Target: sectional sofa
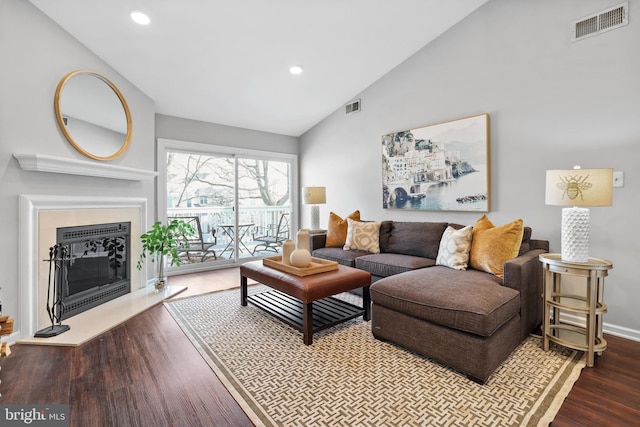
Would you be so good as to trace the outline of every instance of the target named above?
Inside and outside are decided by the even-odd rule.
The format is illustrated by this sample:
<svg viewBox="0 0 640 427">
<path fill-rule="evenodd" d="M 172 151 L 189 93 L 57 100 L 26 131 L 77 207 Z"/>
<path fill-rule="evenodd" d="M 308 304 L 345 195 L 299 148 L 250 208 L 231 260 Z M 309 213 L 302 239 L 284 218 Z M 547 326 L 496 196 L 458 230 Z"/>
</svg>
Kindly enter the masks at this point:
<svg viewBox="0 0 640 427">
<path fill-rule="evenodd" d="M 442 222 L 406 222 L 388 221 L 364 223 L 373 228 L 378 224 L 378 248 L 368 246 L 367 237 L 361 248 L 348 241 L 341 247 L 331 235 L 320 234 L 311 236 L 312 255 L 371 272 L 373 284 L 370 289 L 372 304 L 372 332 L 375 338 L 402 346 L 457 370 L 476 382 L 483 384 L 520 343 L 540 325 L 542 316 L 542 268 L 537 256 L 549 250 L 549 241 L 531 239 L 531 228 L 524 227 L 521 220 L 497 228 L 484 216 L 472 227 Z M 447 252 L 463 256 L 452 263 L 441 257 Z M 470 236 L 464 239 L 451 239 L 457 234 Z M 349 226 L 364 224 L 348 219 Z M 327 240 L 334 240 L 332 247 L 326 247 Z"/>
</svg>

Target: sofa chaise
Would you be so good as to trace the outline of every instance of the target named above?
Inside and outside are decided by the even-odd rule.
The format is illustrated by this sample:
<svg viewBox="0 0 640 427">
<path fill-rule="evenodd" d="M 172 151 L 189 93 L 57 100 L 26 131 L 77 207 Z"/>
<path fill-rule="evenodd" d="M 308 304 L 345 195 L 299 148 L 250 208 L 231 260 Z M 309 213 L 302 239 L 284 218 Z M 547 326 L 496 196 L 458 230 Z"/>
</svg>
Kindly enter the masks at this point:
<svg viewBox="0 0 640 427">
<path fill-rule="evenodd" d="M 477 383 L 484 384 L 498 367 L 525 338 L 540 325 L 542 316 L 542 268 L 537 256 L 549 250 L 549 241 L 531 239 L 531 228 L 524 227 L 521 220 L 495 228 L 485 215 L 472 227 L 442 222 L 408 222 L 386 221 L 379 222 L 377 249 L 363 250 L 354 245 L 326 247 L 326 242 L 331 236 L 320 234 L 311 236 L 312 256 L 335 261 L 342 264 L 371 272 L 372 332 L 375 338 L 399 345 L 458 370 Z M 467 263 L 448 265 L 439 259 L 446 250 L 444 237 L 467 232 L 471 236 L 467 253 Z M 504 256 L 504 245 L 509 246 L 504 263 L 499 256 Z M 348 219 L 349 226 L 363 223 Z"/>
</svg>

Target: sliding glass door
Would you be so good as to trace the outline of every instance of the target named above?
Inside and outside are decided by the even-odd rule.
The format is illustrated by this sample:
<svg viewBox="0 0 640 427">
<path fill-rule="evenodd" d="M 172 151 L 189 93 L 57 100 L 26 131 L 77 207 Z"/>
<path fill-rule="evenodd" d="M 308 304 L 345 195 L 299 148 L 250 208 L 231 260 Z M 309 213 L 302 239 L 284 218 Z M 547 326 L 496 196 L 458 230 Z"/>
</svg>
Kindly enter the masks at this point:
<svg viewBox="0 0 640 427">
<path fill-rule="evenodd" d="M 199 144 L 160 140 L 158 157 L 164 161 L 164 170 L 160 170 L 163 188 L 158 193 L 165 219 L 182 218 L 190 220 L 198 232 L 190 238 L 189 248 L 180 253 L 181 267 L 171 267 L 169 271 L 197 271 L 256 258 L 276 255 L 281 252 L 282 242 L 289 237 L 292 223 L 292 196 L 296 184 L 293 172 L 297 166 L 295 156 L 211 146 Z"/>
<path fill-rule="evenodd" d="M 239 210 L 237 230 L 239 236 L 246 236 L 251 233 L 250 237 L 240 240 L 240 250 L 250 250 L 254 256 L 274 256 L 281 253 L 282 243 L 290 237 L 291 191 L 291 162 L 249 157 L 237 157 L 238 173 L 238 206 Z M 245 247 L 244 241 L 250 241 L 251 248 Z"/>
</svg>

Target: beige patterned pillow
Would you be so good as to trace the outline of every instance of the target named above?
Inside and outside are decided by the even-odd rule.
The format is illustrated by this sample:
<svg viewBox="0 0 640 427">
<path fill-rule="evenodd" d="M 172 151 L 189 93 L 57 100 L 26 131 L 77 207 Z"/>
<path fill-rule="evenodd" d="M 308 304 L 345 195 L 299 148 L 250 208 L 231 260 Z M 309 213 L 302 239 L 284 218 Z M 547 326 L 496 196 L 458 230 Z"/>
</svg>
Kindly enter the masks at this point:
<svg viewBox="0 0 640 427">
<path fill-rule="evenodd" d="M 343 249 L 346 250 L 361 250 L 373 253 L 380 253 L 379 240 L 379 235 L 381 222 L 365 222 L 355 221 L 347 217 L 348 224 L 346 240 Z"/>
<path fill-rule="evenodd" d="M 457 230 L 448 225 L 441 238 L 439 249 L 436 261 L 436 265 L 440 265 L 459 270 L 466 270 L 468 265 L 473 233 L 473 226 L 467 226 L 459 230 Z"/>
</svg>

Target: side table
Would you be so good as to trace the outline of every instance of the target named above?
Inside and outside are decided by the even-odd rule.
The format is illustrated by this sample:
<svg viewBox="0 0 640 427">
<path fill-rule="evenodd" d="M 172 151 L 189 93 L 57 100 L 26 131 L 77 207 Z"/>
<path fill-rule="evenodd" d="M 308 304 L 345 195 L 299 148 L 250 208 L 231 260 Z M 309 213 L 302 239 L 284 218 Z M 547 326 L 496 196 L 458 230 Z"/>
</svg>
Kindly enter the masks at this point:
<svg viewBox="0 0 640 427">
<path fill-rule="evenodd" d="M 604 279 L 613 266 L 610 261 L 590 257 L 588 262 L 580 263 L 563 261 L 560 254 L 547 253 L 539 256 L 544 272 L 543 298 L 544 304 L 542 332 L 543 336 L 543 350 L 549 351 L 549 341 L 574 349 L 587 352 L 587 366 L 591 368 L 594 364 L 594 353 L 599 354 L 607 348 L 607 341 L 603 338 L 602 327 L 602 317 L 607 311 L 607 307 L 603 301 Z M 564 293 L 562 287 L 562 276 L 571 276 L 584 278 L 586 282 L 586 296 Z M 584 315 L 586 323 L 584 327 L 560 322 L 560 311 Z"/>
</svg>

